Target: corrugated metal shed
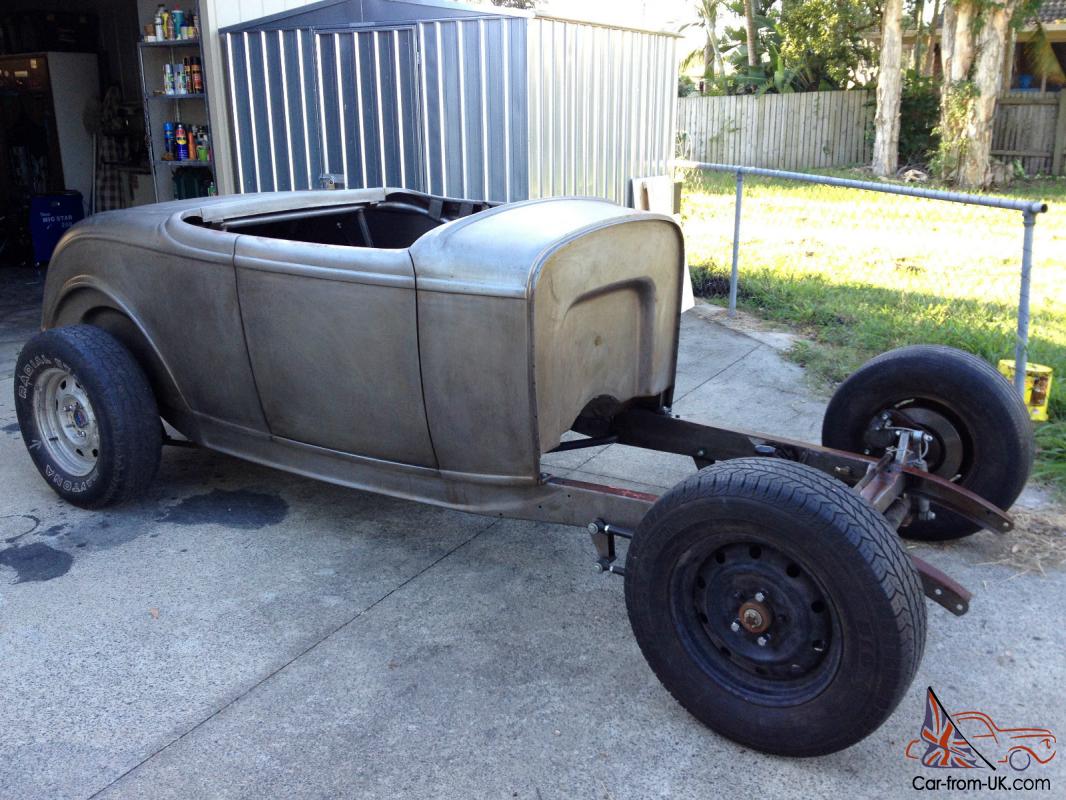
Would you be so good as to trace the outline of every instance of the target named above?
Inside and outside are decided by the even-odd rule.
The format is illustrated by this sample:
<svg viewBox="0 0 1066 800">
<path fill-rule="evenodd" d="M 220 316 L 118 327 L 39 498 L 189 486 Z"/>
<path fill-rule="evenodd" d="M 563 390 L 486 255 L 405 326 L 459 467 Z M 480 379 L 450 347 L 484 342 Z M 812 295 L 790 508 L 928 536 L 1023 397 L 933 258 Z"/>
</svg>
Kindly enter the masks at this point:
<svg viewBox="0 0 1066 800">
<path fill-rule="evenodd" d="M 535 13 L 435 0 L 330 0 L 222 30 L 239 190 L 256 191 L 319 188 L 329 175 L 350 188 L 387 184 L 460 197 L 506 201 L 561 194 L 590 194 L 625 203 L 629 178 L 665 173 L 674 143 L 676 60 L 675 35 L 539 16 Z"/>
</svg>

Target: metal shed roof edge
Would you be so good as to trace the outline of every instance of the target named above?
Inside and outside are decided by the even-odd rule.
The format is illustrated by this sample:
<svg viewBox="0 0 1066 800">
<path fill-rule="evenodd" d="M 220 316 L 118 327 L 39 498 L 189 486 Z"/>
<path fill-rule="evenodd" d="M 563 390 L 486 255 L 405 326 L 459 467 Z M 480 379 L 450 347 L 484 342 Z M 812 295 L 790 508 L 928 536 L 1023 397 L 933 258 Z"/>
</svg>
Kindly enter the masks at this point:
<svg viewBox="0 0 1066 800">
<path fill-rule="evenodd" d="M 453 0 L 377 0 L 381 2 L 427 7 L 427 20 L 435 19 L 429 9 L 439 9 L 450 12 L 459 17 L 493 17 L 536 18 L 591 25 L 601 27 L 650 33 L 680 38 L 680 34 L 674 31 L 623 24 L 616 24 L 557 13 L 542 13 L 535 10 L 525 10 Z M 224 34 L 284 28 L 280 23 L 340 5 L 346 5 L 354 0 L 320 0 L 320 1 L 222 28 L 219 33 Z M 402 20 L 349 20 L 345 22 L 368 25 L 376 23 L 398 22 Z"/>
</svg>

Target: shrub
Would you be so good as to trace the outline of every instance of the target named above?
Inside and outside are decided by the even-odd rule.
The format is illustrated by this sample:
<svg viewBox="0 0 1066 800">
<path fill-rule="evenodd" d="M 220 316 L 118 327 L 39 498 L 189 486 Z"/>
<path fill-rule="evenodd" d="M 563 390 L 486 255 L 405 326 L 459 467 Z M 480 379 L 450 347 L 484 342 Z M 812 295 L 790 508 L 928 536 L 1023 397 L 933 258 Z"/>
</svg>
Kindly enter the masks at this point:
<svg viewBox="0 0 1066 800">
<path fill-rule="evenodd" d="M 936 130 L 939 123 L 940 95 L 937 81 L 931 77 L 924 76 L 913 69 L 905 73 L 902 88 L 900 109 L 899 158 L 900 165 L 927 165 L 939 146 L 939 136 Z"/>
</svg>

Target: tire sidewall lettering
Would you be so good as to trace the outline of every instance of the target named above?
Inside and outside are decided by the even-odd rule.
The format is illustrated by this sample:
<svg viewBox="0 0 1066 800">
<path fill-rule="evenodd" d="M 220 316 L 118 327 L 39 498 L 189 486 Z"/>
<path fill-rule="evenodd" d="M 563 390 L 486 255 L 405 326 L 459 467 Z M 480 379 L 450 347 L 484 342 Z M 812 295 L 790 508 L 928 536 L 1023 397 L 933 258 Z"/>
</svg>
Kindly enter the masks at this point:
<svg viewBox="0 0 1066 800">
<path fill-rule="evenodd" d="M 95 470 L 83 479 L 72 478 L 54 467 L 49 462 L 45 461 L 44 466 L 46 480 L 53 484 L 59 489 L 67 492 L 80 493 L 87 491 L 95 484 L 98 478 L 99 472 Z"/>
</svg>

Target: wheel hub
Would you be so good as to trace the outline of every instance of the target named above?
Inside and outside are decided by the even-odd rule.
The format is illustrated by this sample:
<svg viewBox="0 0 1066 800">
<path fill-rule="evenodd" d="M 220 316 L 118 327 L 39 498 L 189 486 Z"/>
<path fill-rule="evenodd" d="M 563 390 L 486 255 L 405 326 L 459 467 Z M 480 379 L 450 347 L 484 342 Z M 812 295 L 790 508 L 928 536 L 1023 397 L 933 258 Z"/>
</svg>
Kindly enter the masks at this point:
<svg viewBox="0 0 1066 800">
<path fill-rule="evenodd" d="M 96 415 L 86 392 L 73 374 L 59 367 L 46 370 L 39 375 L 34 388 L 34 419 L 43 446 L 58 466 L 71 476 L 82 477 L 92 472 L 99 457 L 100 440 Z"/>
<path fill-rule="evenodd" d="M 745 696 L 759 696 L 765 704 L 799 702 L 823 689 L 840 657 L 830 606 L 817 580 L 785 553 L 762 543 L 739 542 L 723 546 L 686 566 L 683 580 L 688 588 L 677 587 L 688 599 L 675 595 L 677 621 L 689 631 L 689 648 L 695 658 L 716 680 Z"/>
<path fill-rule="evenodd" d="M 892 434 L 902 427 L 917 430 L 930 436 L 924 456 L 929 472 L 951 480 L 964 471 L 966 459 L 966 446 L 959 430 L 946 413 L 941 410 L 922 405 L 919 401 L 907 401 L 903 404 L 880 411 L 871 421 L 867 429 L 864 439 L 867 454 L 879 454 L 894 443 L 895 438 Z"/>
<path fill-rule="evenodd" d="M 758 634 L 767 631 L 772 623 L 772 614 L 766 606 L 759 602 L 747 601 L 738 610 L 738 619 L 741 626 L 750 633 Z"/>
</svg>

